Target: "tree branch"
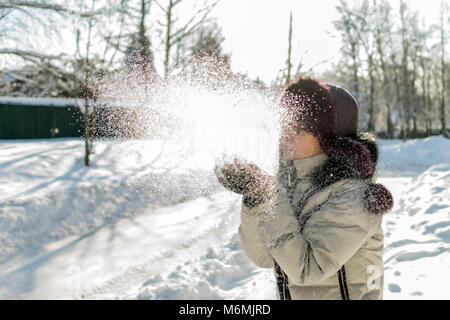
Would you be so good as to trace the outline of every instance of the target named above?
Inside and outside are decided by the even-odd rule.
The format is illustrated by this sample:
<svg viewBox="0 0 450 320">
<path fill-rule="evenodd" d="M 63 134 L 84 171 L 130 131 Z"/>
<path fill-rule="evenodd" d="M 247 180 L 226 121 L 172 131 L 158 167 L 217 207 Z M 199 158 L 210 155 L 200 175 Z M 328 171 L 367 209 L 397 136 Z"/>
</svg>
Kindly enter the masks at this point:
<svg viewBox="0 0 450 320">
<path fill-rule="evenodd" d="M 59 5 L 53 4 L 43 3 L 32 1 L 23 1 L 7 0 L 0 4 L 0 9 L 14 9 L 22 7 L 31 8 L 54 11 L 60 13 L 67 13 L 80 16 L 81 17 L 92 17 L 97 15 L 103 12 L 103 10 L 98 10 L 86 12 L 82 12 L 73 10 Z"/>
<path fill-rule="evenodd" d="M 66 56 L 66 54 L 54 55 L 47 55 L 32 51 L 27 51 L 16 49 L 11 49 L 3 48 L 5 49 L 0 49 L 0 54 L 10 54 L 18 56 L 24 58 L 26 57 L 31 58 L 36 58 L 42 61 L 48 59 L 46 60 L 60 59 L 65 56 Z"/>
<path fill-rule="evenodd" d="M 175 37 L 175 40 L 171 41 L 171 45 L 173 45 L 192 33 L 192 32 L 197 26 L 206 21 L 207 21 L 207 17 L 212 10 L 218 3 L 221 0 L 218 0 L 214 2 L 214 3 L 199 10 L 197 12 L 183 27 L 179 29 L 173 34 L 169 35 L 169 40 L 171 40 Z M 192 22 L 196 19 L 199 14 L 204 13 L 203 15 L 194 25 L 190 26 Z"/>
</svg>

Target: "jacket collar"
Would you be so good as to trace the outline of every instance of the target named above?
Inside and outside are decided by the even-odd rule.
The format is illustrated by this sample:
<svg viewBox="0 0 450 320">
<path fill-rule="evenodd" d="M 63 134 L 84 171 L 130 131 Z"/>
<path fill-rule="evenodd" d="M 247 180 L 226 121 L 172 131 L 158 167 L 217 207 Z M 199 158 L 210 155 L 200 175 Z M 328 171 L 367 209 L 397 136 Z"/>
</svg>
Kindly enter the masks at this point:
<svg viewBox="0 0 450 320">
<path fill-rule="evenodd" d="M 293 160 L 293 164 L 296 170 L 296 173 L 297 177 L 300 177 L 308 174 L 316 167 L 324 163 L 328 157 L 325 153 L 321 153 L 319 154 L 305 158 Z"/>
</svg>

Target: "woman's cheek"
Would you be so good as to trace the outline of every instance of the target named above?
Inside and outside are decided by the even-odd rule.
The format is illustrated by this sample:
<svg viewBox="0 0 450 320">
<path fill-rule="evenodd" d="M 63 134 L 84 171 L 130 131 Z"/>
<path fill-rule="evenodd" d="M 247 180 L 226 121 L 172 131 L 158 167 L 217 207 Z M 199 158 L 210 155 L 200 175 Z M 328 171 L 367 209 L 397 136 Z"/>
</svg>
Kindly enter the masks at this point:
<svg viewBox="0 0 450 320">
<path fill-rule="evenodd" d="M 281 148 L 284 156 L 287 158 L 293 155 L 294 151 L 294 147 L 295 141 L 294 137 L 289 135 L 284 135 L 281 141 Z"/>
</svg>

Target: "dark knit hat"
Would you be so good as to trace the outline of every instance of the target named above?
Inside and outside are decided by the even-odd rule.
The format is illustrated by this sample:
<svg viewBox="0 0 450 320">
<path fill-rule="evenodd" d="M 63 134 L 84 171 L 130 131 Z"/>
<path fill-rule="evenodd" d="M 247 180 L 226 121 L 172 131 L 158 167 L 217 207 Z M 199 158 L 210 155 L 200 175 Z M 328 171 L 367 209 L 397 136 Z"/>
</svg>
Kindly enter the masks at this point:
<svg viewBox="0 0 450 320">
<path fill-rule="evenodd" d="M 331 96 L 333 100 L 336 113 L 336 125 L 337 135 L 342 137 L 349 136 L 353 136 L 357 134 L 358 128 L 358 114 L 359 116 L 357 100 L 352 96 L 349 92 L 343 88 L 329 84 L 325 84 L 329 89 Z"/>
<path fill-rule="evenodd" d="M 358 106 L 354 98 L 345 90 L 339 87 L 324 84 L 316 79 L 308 77 L 304 78 L 300 78 L 288 84 L 283 93 L 281 100 L 281 106 L 283 110 L 283 124 L 298 130 L 304 130 L 309 132 L 317 138 L 325 154 L 329 156 L 344 158 L 349 162 L 357 174 L 362 178 L 369 178 L 374 172 L 375 166 L 371 158 L 371 154 L 363 144 L 350 138 L 357 133 Z"/>
</svg>

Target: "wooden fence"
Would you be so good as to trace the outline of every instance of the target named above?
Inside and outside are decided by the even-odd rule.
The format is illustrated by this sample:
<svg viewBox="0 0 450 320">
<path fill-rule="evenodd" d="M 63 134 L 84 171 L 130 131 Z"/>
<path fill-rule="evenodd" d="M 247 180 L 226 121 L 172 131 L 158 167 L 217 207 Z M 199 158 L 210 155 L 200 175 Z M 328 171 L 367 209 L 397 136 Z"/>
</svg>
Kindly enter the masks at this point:
<svg viewBox="0 0 450 320">
<path fill-rule="evenodd" d="M 77 104 L 77 100 L 73 99 L 49 98 L 30 98 L 0 97 L 0 139 L 26 139 L 41 138 L 64 137 L 79 137 L 83 135 L 83 128 L 82 113 Z"/>
</svg>

